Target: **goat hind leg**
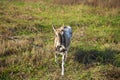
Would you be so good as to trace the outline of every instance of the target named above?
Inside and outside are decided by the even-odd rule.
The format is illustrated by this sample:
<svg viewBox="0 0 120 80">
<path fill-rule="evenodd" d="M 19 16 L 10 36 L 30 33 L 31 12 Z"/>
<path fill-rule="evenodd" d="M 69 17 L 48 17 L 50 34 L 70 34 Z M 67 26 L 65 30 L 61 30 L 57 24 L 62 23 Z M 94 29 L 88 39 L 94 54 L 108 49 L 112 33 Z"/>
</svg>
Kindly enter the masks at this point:
<svg viewBox="0 0 120 80">
<path fill-rule="evenodd" d="M 55 61 L 57 64 L 57 56 L 58 56 L 56 52 L 55 54 Z"/>
<path fill-rule="evenodd" d="M 67 50 L 65 53 L 65 62 L 67 59 Z"/>
</svg>

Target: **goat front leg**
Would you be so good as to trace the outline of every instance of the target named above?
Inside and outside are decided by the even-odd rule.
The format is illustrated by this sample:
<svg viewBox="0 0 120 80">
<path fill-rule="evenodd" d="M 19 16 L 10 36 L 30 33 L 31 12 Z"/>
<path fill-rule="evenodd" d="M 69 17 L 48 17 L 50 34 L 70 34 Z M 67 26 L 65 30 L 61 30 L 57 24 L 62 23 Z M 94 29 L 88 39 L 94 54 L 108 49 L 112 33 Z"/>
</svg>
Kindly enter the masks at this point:
<svg viewBox="0 0 120 80">
<path fill-rule="evenodd" d="M 65 55 L 66 54 L 62 54 L 62 70 L 61 75 L 64 75 L 64 63 L 65 59 L 64 61 Z"/>
</svg>

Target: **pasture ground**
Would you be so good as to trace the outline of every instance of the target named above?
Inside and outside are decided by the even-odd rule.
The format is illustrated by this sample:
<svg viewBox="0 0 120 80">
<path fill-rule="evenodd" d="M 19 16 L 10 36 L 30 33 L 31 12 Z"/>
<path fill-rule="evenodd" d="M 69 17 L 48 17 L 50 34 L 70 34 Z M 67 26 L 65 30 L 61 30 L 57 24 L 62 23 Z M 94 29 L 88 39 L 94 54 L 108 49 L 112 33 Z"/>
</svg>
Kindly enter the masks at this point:
<svg viewBox="0 0 120 80">
<path fill-rule="evenodd" d="M 13 1 L 5 0 L 0 0 L 0 80 L 120 80 L 120 10 L 116 8 L 113 9 L 107 8 L 92 7 L 83 5 L 62 5 L 50 3 L 51 0 L 39 1 L 40 2 L 31 1 L 25 0 L 27 1 L 19 1 L 11 0 Z M 54 62 L 54 49 L 53 47 L 54 33 L 51 27 L 52 24 L 56 25 L 56 28 L 63 24 L 72 26 L 73 31 L 73 35 L 70 50 L 68 54 L 67 62 L 65 64 L 65 75 L 63 78 L 61 75 L 61 68 L 60 66 L 61 62 L 59 58 L 59 65 Z"/>
</svg>

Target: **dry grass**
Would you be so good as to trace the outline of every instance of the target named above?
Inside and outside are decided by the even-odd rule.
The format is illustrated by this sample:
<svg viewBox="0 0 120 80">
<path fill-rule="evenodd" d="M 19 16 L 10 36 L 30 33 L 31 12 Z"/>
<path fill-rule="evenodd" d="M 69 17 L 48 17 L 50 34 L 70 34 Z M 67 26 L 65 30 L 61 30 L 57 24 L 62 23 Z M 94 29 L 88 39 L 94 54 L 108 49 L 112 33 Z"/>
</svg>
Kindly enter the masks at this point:
<svg viewBox="0 0 120 80">
<path fill-rule="evenodd" d="M 87 5 L 85 4 L 93 6 L 98 6 L 102 8 L 102 7 L 115 8 L 119 8 L 120 6 L 120 1 L 118 0 L 54 0 L 55 3 L 62 4 L 70 4 L 68 5 L 77 4 L 83 4 Z"/>
</svg>

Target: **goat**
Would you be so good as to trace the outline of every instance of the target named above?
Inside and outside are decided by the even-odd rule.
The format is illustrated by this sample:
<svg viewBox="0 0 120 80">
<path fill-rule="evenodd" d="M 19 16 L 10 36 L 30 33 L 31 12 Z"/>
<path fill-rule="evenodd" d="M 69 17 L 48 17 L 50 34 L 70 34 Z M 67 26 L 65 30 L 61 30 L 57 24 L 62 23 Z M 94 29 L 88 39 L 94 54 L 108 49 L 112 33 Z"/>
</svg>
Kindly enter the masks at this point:
<svg viewBox="0 0 120 80">
<path fill-rule="evenodd" d="M 67 56 L 67 55 L 69 48 L 70 43 L 72 35 L 72 30 L 70 26 L 63 26 L 57 29 L 56 30 L 54 26 L 51 27 L 53 28 L 55 35 L 54 43 L 55 51 L 56 51 L 55 54 L 55 61 L 57 64 L 57 56 L 58 54 L 62 55 L 62 66 L 61 64 L 62 70 L 61 75 L 64 75 L 64 66 Z"/>
</svg>

